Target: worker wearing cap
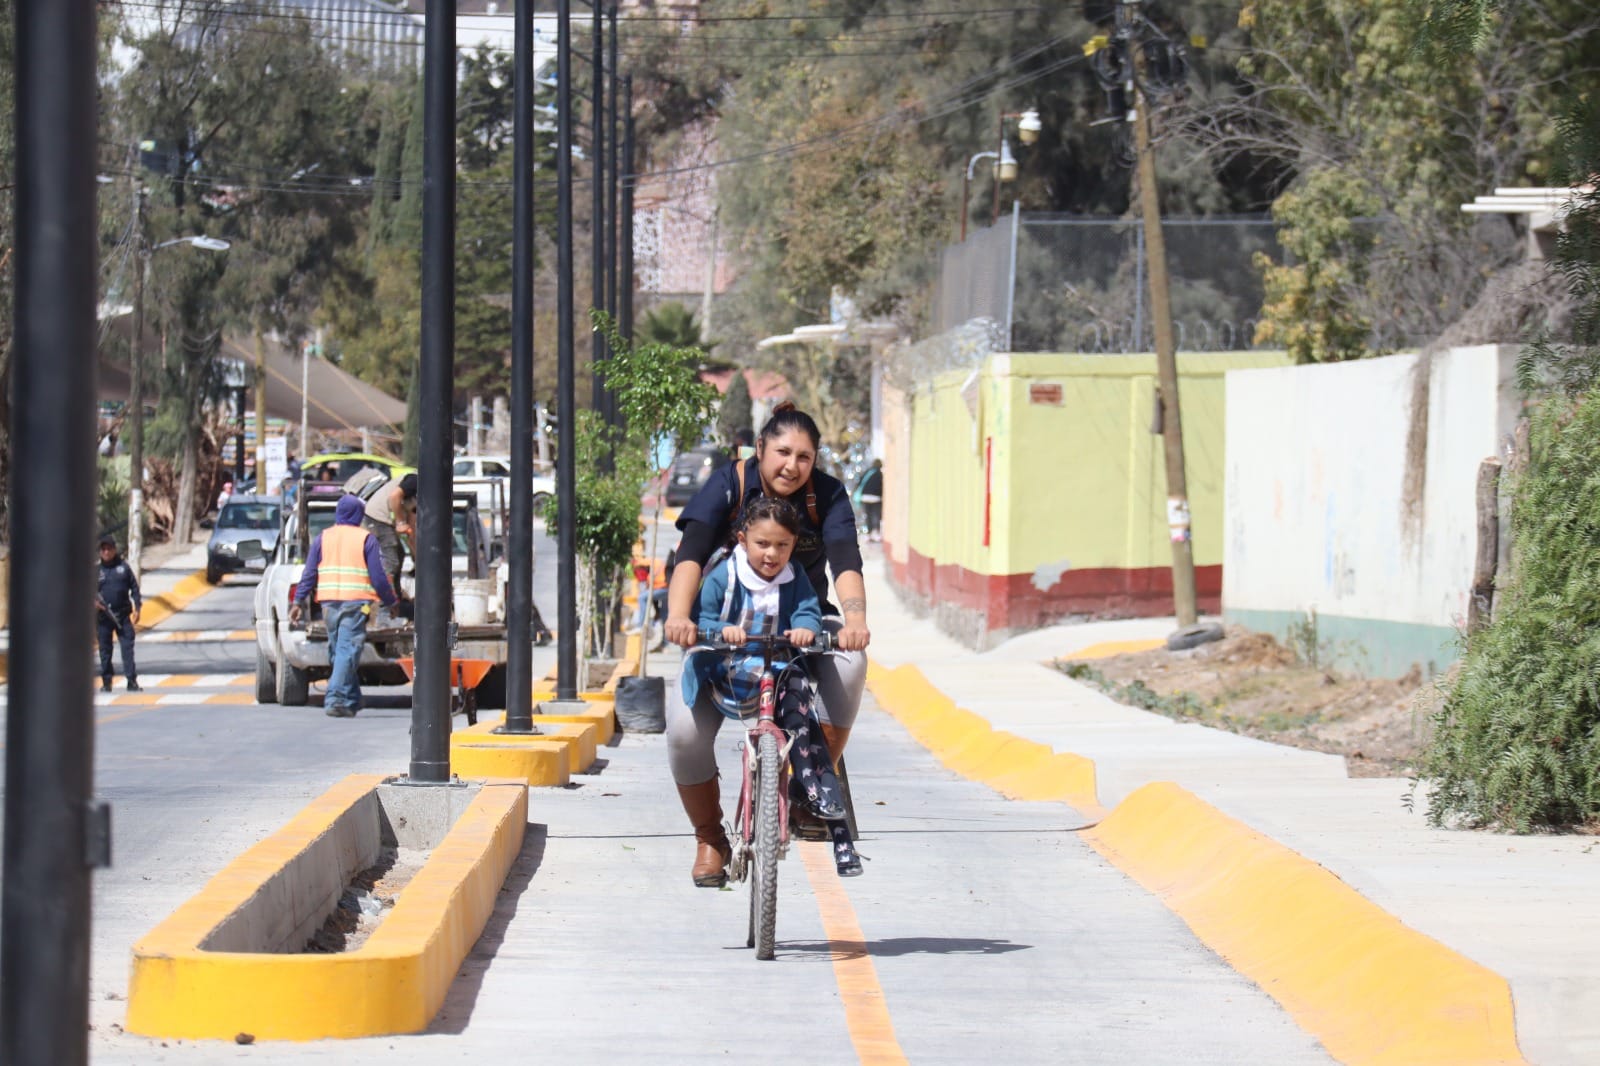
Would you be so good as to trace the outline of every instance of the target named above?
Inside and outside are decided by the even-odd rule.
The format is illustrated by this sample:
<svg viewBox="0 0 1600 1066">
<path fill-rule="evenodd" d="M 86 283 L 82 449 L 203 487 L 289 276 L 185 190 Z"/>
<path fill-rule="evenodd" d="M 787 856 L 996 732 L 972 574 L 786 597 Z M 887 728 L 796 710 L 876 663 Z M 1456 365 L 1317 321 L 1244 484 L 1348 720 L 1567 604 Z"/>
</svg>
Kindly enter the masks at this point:
<svg viewBox="0 0 1600 1066">
<path fill-rule="evenodd" d="M 298 623 L 313 593 L 321 608 L 332 660 L 324 704 L 329 717 L 354 717 L 361 707 L 358 667 L 370 616 L 376 602 L 392 605 L 397 599 L 384 568 L 377 539 L 362 526 L 364 503 L 358 496 L 345 495 L 336 506 L 334 523 L 312 541 L 290 613 L 291 623 Z"/>
<path fill-rule="evenodd" d="M 129 692 L 139 691 L 133 644 L 142 602 L 137 576 L 120 555 L 116 538 L 108 535 L 100 537 L 96 611 L 98 646 L 100 659 L 101 691 L 112 691 L 112 645 L 114 636 L 120 642 L 122 665 Z"/>
</svg>

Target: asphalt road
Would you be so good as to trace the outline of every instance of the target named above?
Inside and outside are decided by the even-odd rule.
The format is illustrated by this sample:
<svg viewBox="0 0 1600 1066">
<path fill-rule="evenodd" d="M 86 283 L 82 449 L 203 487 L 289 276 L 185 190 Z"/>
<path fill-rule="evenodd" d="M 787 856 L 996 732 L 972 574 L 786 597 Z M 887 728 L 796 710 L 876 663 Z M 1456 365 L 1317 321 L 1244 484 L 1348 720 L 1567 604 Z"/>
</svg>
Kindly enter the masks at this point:
<svg viewBox="0 0 1600 1066">
<path fill-rule="evenodd" d="M 98 707 L 97 788 L 114 809 L 115 865 L 96 876 L 92 968 L 92 1056 L 94 1063 L 362 1061 L 672 1063 L 714 1057 L 756 1062 L 1325 1063 L 1326 1054 L 1269 999 L 1201 945 L 1160 902 L 1103 861 L 1071 832 L 1078 816 L 1060 805 L 1012 803 L 945 770 L 868 700 L 849 755 L 868 871 L 860 879 L 838 880 L 822 845 L 799 845 L 782 864 L 776 961 L 759 964 L 744 946 L 747 890 L 696 890 L 688 877 L 693 847 L 668 775 L 662 736 L 626 735 L 569 788 L 533 791 L 527 841 L 488 929 L 462 968 L 441 1014 L 424 1035 L 357 1041 L 253 1045 L 149 1040 L 121 1033 L 130 946 L 226 864 L 347 773 L 402 772 L 408 760 L 409 701 L 404 689 L 375 691 L 371 708 L 352 720 L 326 718 L 319 707 L 255 706 L 247 683 L 254 656 L 247 640 L 161 643 L 159 632 L 228 634 L 248 627 L 250 588 L 230 582 L 150 634 L 141 645 L 141 673 L 174 675 L 151 689 L 163 702 L 133 705 L 115 699 Z M 732 729 L 718 740 L 725 781 L 738 764 Z M 535 597 L 553 620 L 554 591 L 543 587 Z M 538 649 L 536 668 L 548 664 L 552 649 Z"/>
</svg>

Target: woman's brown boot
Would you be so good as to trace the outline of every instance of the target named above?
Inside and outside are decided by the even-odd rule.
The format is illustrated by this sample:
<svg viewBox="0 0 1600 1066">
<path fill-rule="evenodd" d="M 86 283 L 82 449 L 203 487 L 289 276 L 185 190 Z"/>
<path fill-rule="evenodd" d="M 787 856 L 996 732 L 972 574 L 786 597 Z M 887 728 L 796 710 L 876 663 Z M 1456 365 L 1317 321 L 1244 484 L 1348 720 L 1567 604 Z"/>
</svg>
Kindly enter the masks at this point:
<svg viewBox="0 0 1600 1066">
<path fill-rule="evenodd" d="M 726 882 L 726 866 L 731 856 L 731 848 L 722 824 L 722 814 L 718 779 L 714 777 L 707 781 L 693 786 L 678 785 L 680 799 L 694 829 L 697 848 L 692 874 L 694 885 L 702 887 L 722 887 Z"/>
<path fill-rule="evenodd" d="M 840 728 L 827 723 L 821 723 L 821 728 L 836 771 L 851 732 L 851 728 Z"/>
</svg>

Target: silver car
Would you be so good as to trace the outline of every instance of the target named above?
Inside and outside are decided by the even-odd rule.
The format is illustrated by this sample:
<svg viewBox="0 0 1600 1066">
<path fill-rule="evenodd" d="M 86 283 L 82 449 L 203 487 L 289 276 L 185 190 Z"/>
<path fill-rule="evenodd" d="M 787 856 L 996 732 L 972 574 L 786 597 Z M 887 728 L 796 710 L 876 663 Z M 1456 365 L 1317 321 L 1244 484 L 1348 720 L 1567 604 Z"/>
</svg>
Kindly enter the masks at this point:
<svg viewBox="0 0 1600 1066">
<path fill-rule="evenodd" d="M 276 545 L 280 524 L 282 501 L 278 495 L 262 496 L 235 494 L 229 498 L 220 511 L 207 547 L 206 579 L 213 584 L 218 583 L 224 574 L 246 569 L 262 570 L 265 564 L 261 559 L 247 560 L 239 557 L 237 550 L 239 542 L 249 540 L 260 541 L 264 553 L 270 554 Z"/>
</svg>

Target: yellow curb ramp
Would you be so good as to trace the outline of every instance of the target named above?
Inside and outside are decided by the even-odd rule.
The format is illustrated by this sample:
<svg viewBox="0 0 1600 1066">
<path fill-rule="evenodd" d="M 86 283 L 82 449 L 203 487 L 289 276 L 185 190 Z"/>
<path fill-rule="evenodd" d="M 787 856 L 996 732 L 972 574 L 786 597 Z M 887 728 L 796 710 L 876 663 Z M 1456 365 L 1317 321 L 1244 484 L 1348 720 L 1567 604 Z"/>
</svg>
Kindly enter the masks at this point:
<svg viewBox="0 0 1600 1066">
<path fill-rule="evenodd" d="M 481 718 L 478 724 L 454 731 L 451 735 L 452 767 L 457 773 L 465 773 L 456 762 L 456 751 L 485 747 L 521 747 L 558 746 L 564 749 L 568 774 L 579 774 L 588 770 L 596 759 L 598 727 L 590 722 L 553 722 L 536 715 L 535 723 L 540 735 L 532 737 L 494 733 L 502 721 L 498 717 L 492 720 Z"/>
<path fill-rule="evenodd" d="M 1086 661 L 1110 658 L 1118 655 L 1136 653 L 1164 647 L 1166 642 L 1161 638 L 1101 642 L 1060 657 L 1061 661 L 1069 662 Z"/>
<path fill-rule="evenodd" d="M 173 588 L 165 592 L 144 598 L 138 627 L 141 631 L 157 625 L 177 613 L 202 596 L 216 588 L 205 580 L 204 571 L 196 571 L 179 580 Z"/>
<path fill-rule="evenodd" d="M 876 701 L 946 766 L 1013 799 L 1056 800 L 1102 820 L 1084 835 L 1095 849 L 1180 916 L 1201 941 L 1279 1002 L 1300 1025 L 1342 1062 L 1396 1066 L 1524 1063 L 1516 1041 L 1512 991 L 1504 978 L 1407 926 L 1356 892 L 1327 869 L 1242 824 L 1169 781 L 1143 785 L 1106 814 L 1097 801 L 1093 762 L 992 728 L 985 719 L 954 704 L 912 664 L 890 669 L 871 663 L 867 683 Z"/>
<path fill-rule="evenodd" d="M 290 864 L 341 855 L 340 829 L 386 778 L 360 774 L 343 780 L 306 807 L 279 831 L 240 855 L 133 948 L 126 1030 L 152 1037 L 230 1040 L 242 1032 L 261 1039 L 304 1040 L 421 1032 L 439 1009 L 457 969 L 484 928 L 523 841 L 527 819 L 527 789 L 517 781 L 485 782 L 367 942 L 355 951 L 339 954 L 286 954 L 207 950 L 201 946 L 235 913 L 262 900 L 287 900 Z M 288 932 L 316 915 L 286 914 L 281 923 Z"/>
</svg>

